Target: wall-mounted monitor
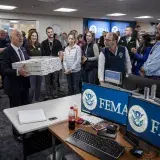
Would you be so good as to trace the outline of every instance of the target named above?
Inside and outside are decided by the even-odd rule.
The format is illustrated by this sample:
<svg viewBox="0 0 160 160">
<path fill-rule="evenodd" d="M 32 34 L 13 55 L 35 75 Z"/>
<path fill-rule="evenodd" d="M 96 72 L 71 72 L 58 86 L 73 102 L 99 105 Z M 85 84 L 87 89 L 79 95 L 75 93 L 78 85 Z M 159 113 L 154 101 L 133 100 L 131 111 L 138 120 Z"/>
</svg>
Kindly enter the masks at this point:
<svg viewBox="0 0 160 160">
<path fill-rule="evenodd" d="M 93 20 L 89 20 L 88 22 L 88 26 L 89 30 L 94 32 L 95 34 L 95 38 L 100 38 L 102 36 L 102 32 L 105 31 L 109 32 L 110 30 L 110 22 L 106 21 L 99 21 Z"/>
<path fill-rule="evenodd" d="M 118 22 L 116 21 L 114 22 L 115 21 L 111 22 L 111 32 L 115 32 L 120 31 L 121 36 L 124 36 L 125 30 L 126 27 L 131 25 L 130 24 L 129 22 Z"/>
</svg>

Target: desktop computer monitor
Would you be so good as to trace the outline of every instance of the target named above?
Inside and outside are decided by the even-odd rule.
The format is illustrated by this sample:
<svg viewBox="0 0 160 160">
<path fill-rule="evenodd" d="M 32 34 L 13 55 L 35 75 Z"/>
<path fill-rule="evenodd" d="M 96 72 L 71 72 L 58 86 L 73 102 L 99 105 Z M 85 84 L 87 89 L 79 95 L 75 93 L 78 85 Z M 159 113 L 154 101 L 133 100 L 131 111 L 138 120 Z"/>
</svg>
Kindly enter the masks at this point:
<svg viewBox="0 0 160 160">
<path fill-rule="evenodd" d="M 126 125 L 127 121 L 127 113 L 128 109 L 127 108 L 128 102 L 128 98 L 131 93 L 114 89 L 108 88 L 103 87 L 90 84 L 83 83 L 82 86 L 82 96 L 81 111 L 110 121 L 123 125 Z"/>
<path fill-rule="evenodd" d="M 143 99 L 135 98 L 137 97 L 131 97 L 130 95 L 129 99 L 128 108 L 128 115 L 127 132 L 128 132 L 136 136 L 137 138 L 142 140 L 150 144 L 159 148 L 160 148 L 160 107 L 158 104 L 147 101 Z"/>
<path fill-rule="evenodd" d="M 138 76 L 131 74 L 129 76 L 125 78 L 123 88 L 129 90 L 137 90 L 135 89 L 140 88 L 141 90 L 142 95 L 143 93 L 143 91 L 145 87 L 147 87 L 151 88 L 151 86 L 155 84 L 157 85 L 157 90 L 156 95 L 159 99 L 160 95 L 160 80 L 151 79 L 146 77 Z"/>
</svg>

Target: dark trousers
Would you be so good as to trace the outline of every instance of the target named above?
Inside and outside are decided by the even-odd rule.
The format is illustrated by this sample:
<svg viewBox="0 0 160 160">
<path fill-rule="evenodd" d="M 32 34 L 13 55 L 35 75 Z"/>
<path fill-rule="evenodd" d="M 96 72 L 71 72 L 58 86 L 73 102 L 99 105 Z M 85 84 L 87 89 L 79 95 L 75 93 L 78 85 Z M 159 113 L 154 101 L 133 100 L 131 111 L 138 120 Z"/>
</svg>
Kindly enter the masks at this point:
<svg viewBox="0 0 160 160">
<path fill-rule="evenodd" d="M 31 90 L 31 96 L 30 100 L 31 102 L 38 101 L 39 101 L 41 89 L 42 80 L 42 76 L 30 76 L 30 80 Z"/>
<path fill-rule="evenodd" d="M 55 98 L 53 97 L 58 96 L 58 83 L 59 75 L 59 71 L 55 71 L 57 72 L 51 73 L 45 76 L 45 82 L 46 96 L 48 98 Z"/>
<path fill-rule="evenodd" d="M 15 95 L 9 96 L 10 104 L 10 108 L 16 107 L 29 104 L 29 89 L 22 89 L 21 91 L 16 93 Z M 12 130 L 13 134 L 15 137 L 19 136 L 19 134 L 17 130 L 12 126 Z"/>
<path fill-rule="evenodd" d="M 9 96 L 10 104 L 10 108 L 16 107 L 29 104 L 29 89 L 21 89 L 21 91 L 16 93 L 17 94 Z"/>
<path fill-rule="evenodd" d="M 67 75 L 67 79 L 68 85 L 69 95 L 72 95 L 80 93 L 80 85 L 79 87 L 81 75 L 80 72 L 76 72 L 76 73 L 67 74 L 66 77 Z"/>
<path fill-rule="evenodd" d="M 97 79 L 98 75 L 98 70 L 99 69 L 95 68 L 89 70 L 85 70 L 84 67 L 82 71 L 83 82 L 93 84 L 97 84 L 97 80 L 98 78 Z"/>
</svg>

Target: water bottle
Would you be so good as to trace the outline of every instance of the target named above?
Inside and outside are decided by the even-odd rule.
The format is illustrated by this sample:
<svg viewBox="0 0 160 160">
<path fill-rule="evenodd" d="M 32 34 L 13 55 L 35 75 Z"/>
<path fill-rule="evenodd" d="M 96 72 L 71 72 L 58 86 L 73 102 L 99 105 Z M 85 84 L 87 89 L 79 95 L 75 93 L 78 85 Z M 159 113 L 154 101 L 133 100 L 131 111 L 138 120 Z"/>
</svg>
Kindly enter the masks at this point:
<svg viewBox="0 0 160 160">
<path fill-rule="evenodd" d="M 152 85 L 151 90 L 151 99 L 155 99 L 156 97 L 156 93 L 157 85 L 153 84 L 155 85 Z"/>
<path fill-rule="evenodd" d="M 74 107 L 70 107 L 70 109 L 68 117 L 68 124 L 69 122 L 68 126 L 70 130 L 74 130 L 75 128 L 75 114 Z"/>
<path fill-rule="evenodd" d="M 149 96 L 150 88 L 146 87 L 144 89 L 144 97 L 145 99 L 149 99 Z"/>
</svg>

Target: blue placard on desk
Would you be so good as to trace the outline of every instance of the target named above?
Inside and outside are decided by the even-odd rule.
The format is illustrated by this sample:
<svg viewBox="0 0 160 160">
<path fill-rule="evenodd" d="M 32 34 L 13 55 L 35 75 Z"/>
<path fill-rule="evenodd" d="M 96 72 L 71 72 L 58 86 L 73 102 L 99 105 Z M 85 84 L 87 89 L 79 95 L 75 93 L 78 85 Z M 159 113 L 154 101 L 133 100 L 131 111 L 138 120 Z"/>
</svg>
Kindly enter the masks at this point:
<svg viewBox="0 0 160 160">
<path fill-rule="evenodd" d="M 129 97 L 129 102 L 128 106 L 129 110 L 128 115 L 128 121 L 127 130 L 141 139 L 150 143 L 155 146 L 160 147 L 160 106 L 147 101 L 132 97 Z"/>
<path fill-rule="evenodd" d="M 109 70 L 105 70 L 105 81 L 108 82 L 114 83 L 117 84 L 121 84 L 121 73 L 119 72 Z"/>
<path fill-rule="evenodd" d="M 108 120 L 124 125 L 126 125 L 127 120 L 128 108 L 127 109 L 128 102 L 128 98 L 130 94 L 130 93 L 118 90 L 112 89 L 94 85 L 84 83 L 82 86 L 82 98 L 81 109 L 82 111 L 102 118 Z"/>
</svg>

